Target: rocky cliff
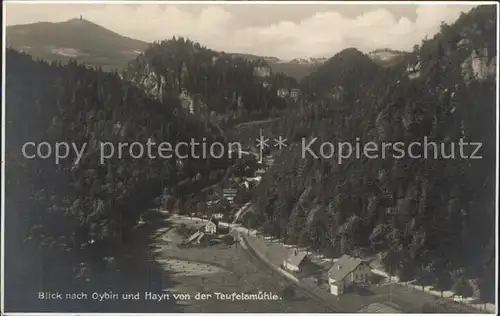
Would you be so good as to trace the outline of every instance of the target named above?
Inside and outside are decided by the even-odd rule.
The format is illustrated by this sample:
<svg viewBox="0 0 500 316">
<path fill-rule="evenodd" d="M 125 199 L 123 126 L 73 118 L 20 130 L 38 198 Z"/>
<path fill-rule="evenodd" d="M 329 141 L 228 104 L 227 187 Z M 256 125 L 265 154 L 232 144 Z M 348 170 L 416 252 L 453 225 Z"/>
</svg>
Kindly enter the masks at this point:
<svg viewBox="0 0 500 316">
<path fill-rule="evenodd" d="M 127 70 L 123 74 L 123 78 L 140 86 L 150 95 L 158 99 L 171 98 L 182 99 L 183 108 L 186 112 L 198 115 L 214 117 L 218 114 L 223 114 L 227 120 L 236 119 L 244 119 L 255 115 L 268 116 L 270 111 L 282 109 L 286 107 L 285 101 L 277 97 L 276 91 L 285 81 L 291 79 L 279 74 L 274 75 L 264 59 L 249 60 L 237 55 L 217 52 L 203 47 L 199 44 L 181 38 L 175 39 L 151 44 L 145 53 L 131 62 Z"/>
</svg>

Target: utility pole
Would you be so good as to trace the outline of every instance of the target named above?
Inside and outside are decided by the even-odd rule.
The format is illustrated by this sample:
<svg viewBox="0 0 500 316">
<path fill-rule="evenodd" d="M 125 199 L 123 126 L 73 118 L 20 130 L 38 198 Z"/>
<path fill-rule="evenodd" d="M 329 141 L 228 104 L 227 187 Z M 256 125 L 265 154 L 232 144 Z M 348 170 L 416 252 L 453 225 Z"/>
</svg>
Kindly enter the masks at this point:
<svg viewBox="0 0 500 316">
<path fill-rule="evenodd" d="M 260 135 L 259 140 L 262 142 L 259 147 L 260 152 L 259 153 L 259 164 L 261 164 L 262 166 L 263 158 L 264 141 L 263 133 L 263 129 L 261 127 L 260 131 Z"/>
<path fill-rule="evenodd" d="M 392 282 L 390 285 L 390 302 L 392 302 Z"/>
</svg>

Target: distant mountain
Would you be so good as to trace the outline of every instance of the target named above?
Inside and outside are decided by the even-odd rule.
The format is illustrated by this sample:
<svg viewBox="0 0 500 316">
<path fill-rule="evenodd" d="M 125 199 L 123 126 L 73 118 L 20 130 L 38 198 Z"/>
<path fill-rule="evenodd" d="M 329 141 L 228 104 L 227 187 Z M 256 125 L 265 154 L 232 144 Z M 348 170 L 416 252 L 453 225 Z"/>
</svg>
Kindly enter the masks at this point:
<svg viewBox="0 0 500 316">
<path fill-rule="evenodd" d="M 382 49 L 378 49 L 368 53 L 368 56 L 374 61 L 383 66 L 392 66 L 397 64 L 403 61 L 404 57 L 408 54 L 408 52 L 393 50 L 386 48 Z"/>
<path fill-rule="evenodd" d="M 300 80 L 306 77 L 312 73 L 320 66 L 324 64 L 329 58 L 295 58 L 291 60 L 282 60 L 276 57 L 269 57 L 246 54 L 231 54 L 250 60 L 256 60 L 261 59 L 266 61 L 270 65 L 274 72 L 281 72 L 298 80 Z M 404 59 L 408 52 L 393 50 L 386 48 L 375 50 L 367 54 L 368 57 L 378 64 L 385 67 L 391 67 L 400 64 Z"/>
<path fill-rule="evenodd" d="M 251 61 L 263 60 L 267 62 L 276 63 L 280 63 L 281 61 L 280 59 L 276 57 L 266 56 L 260 56 L 251 54 L 237 53 L 226 53 L 229 55 L 236 57 L 245 59 Z"/>
<path fill-rule="evenodd" d="M 260 60 L 264 60 L 272 69 L 276 73 L 280 72 L 286 75 L 294 78 L 300 80 L 304 77 L 310 74 L 315 68 L 323 63 L 327 58 L 297 58 L 290 60 L 283 60 L 276 57 L 262 56 L 255 55 L 251 54 L 231 53 L 230 55 L 236 56 L 242 58 L 252 61 Z"/>
<path fill-rule="evenodd" d="M 328 59 L 326 58 L 307 58 L 309 59 L 303 58 L 295 58 L 288 62 L 288 63 L 293 64 L 307 65 L 312 66 L 319 65 L 323 63 Z"/>
<path fill-rule="evenodd" d="M 49 61 L 74 59 L 92 66 L 101 66 L 105 70 L 116 68 L 122 68 L 127 65 L 128 61 L 134 58 L 148 47 L 148 43 L 138 40 L 123 36 L 85 19 L 73 19 L 59 23 L 41 22 L 32 24 L 8 26 L 6 30 L 6 40 L 7 46 L 30 54 L 37 58 L 41 58 Z"/>
<path fill-rule="evenodd" d="M 289 76 L 293 77 L 298 80 L 300 80 L 314 71 L 317 66 L 316 64 L 303 64 L 291 62 L 282 61 L 278 63 L 269 63 L 273 71 L 283 73 Z"/>
<path fill-rule="evenodd" d="M 302 79 L 301 83 L 312 93 L 321 97 L 330 96 L 337 96 L 341 92 L 345 95 L 350 94 L 359 95 L 359 90 L 364 85 L 374 82 L 379 75 L 383 72 L 383 68 L 366 55 L 354 48 L 348 48 L 338 53 L 323 63 L 316 66 L 311 73 Z"/>
<path fill-rule="evenodd" d="M 48 61 L 60 60 L 65 61 L 72 59 L 79 61 L 91 66 L 100 66 L 105 70 L 122 69 L 126 67 L 128 62 L 148 48 L 148 43 L 121 35 L 85 19 L 72 19 L 67 21 L 54 23 L 44 22 L 22 25 L 15 25 L 6 27 L 6 38 L 7 46 L 20 51 L 28 53 L 36 58 L 41 58 Z M 281 72 L 294 78 L 299 79 L 309 74 L 317 63 L 312 59 L 302 63 L 298 60 L 284 61 L 276 57 L 262 56 L 239 53 L 224 53 L 231 56 L 252 61 L 263 60 L 270 65 L 274 72 Z"/>
</svg>

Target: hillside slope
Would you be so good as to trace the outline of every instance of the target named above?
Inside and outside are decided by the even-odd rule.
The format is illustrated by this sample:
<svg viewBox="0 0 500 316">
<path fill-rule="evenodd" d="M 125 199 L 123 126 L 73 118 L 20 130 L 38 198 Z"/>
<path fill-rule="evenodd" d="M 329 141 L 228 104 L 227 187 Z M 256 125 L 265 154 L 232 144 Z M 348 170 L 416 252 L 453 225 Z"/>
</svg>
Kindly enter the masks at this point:
<svg viewBox="0 0 500 316">
<path fill-rule="evenodd" d="M 490 301 L 494 298 L 495 242 L 495 129 L 496 84 L 495 80 L 496 16 L 495 6 L 481 6 L 462 16 L 451 26 L 443 24 L 440 32 L 433 38 L 425 41 L 405 58 L 405 64 L 389 71 L 382 70 L 367 57 L 353 49 L 340 52 L 304 80 L 319 95 L 316 102 L 276 122 L 273 134 L 285 136 L 292 144 L 277 157 L 274 167 L 264 177 L 254 193 L 258 212 L 246 218 L 249 225 L 260 226 L 268 233 L 285 238 L 288 243 L 299 243 L 335 256 L 345 253 L 356 255 L 379 255 L 387 270 L 405 280 L 417 279 L 421 284 L 433 284 L 439 288 L 448 289 L 463 278 L 478 279 L 482 300 Z M 321 142 L 360 144 L 361 148 L 369 142 L 374 142 L 378 149 L 375 159 L 372 152 L 339 160 L 338 146 L 331 158 L 319 156 Z M 429 149 L 427 159 L 396 155 L 396 150 L 383 151 L 382 144 L 400 142 L 405 150 L 413 142 L 423 143 L 426 137 L 429 143 L 444 144 L 444 149 Z M 461 142 L 481 142 L 480 159 L 465 159 L 458 156 L 458 148 L 455 148 L 455 159 L 449 158 L 451 147 Z M 314 137 L 318 138 L 310 148 L 319 158 L 315 158 L 303 149 Z M 425 155 L 423 144 L 413 155 Z M 469 157 L 475 148 L 469 147 L 463 153 Z M 325 156 L 332 152 L 326 145 Z"/>
<path fill-rule="evenodd" d="M 153 43 L 145 52 L 129 63 L 128 68 L 123 73 L 123 77 L 141 87 L 151 95 L 159 99 L 169 96 L 178 97 L 183 100 L 186 110 L 194 114 L 211 118 L 215 115 L 219 115 L 227 121 L 266 118 L 274 112 L 285 109 L 288 103 L 277 95 L 278 88 L 293 88 L 299 85 L 294 79 L 282 74 L 274 74 L 265 60 L 261 59 L 249 60 L 238 55 L 221 53 L 204 47 L 197 43 L 181 38 L 174 38 L 169 40 Z"/>
<path fill-rule="evenodd" d="M 7 73 L 6 80 L 6 191 L 6 282 L 12 291 L 7 292 L 6 302 L 25 302 L 16 308 L 44 305 L 47 309 L 47 300 L 38 300 L 34 294 L 19 297 L 17 289 L 22 288 L 22 281 L 31 280 L 30 286 L 37 285 L 36 280 L 46 280 L 42 284 L 46 291 L 76 284 L 82 289 L 87 279 L 105 265 L 105 250 L 118 249 L 129 242 L 134 228 L 142 216 L 159 196 L 172 196 L 182 199 L 220 180 L 230 162 L 225 157 L 201 159 L 190 156 L 191 150 L 181 151 L 178 155 L 185 154 L 189 157 L 179 160 L 174 152 L 170 158 L 164 150 L 162 155 L 156 150 L 159 142 L 166 142 L 174 148 L 178 143 L 204 140 L 208 147 L 214 141 L 222 141 L 216 131 L 175 111 L 179 106 L 177 99 L 165 99 L 163 103 L 152 99 L 131 84 L 123 81 L 115 74 L 88 69 L 73 62 L 63 66 L 59 63 L 50 64 L 32 60 L 31 56 L 8 49 L 6 56 Z M 36 152 L 35 146 L 42 142 L 52 145 L 52 155 L 46 158 L 30 156 Z M 55 160 L 55 146 L 59 146 L 60 154 L 65 153 L 59 161 Z M 65 271 L 54 271 L 53 266 L 64 267 Z M 139 145 L 132 149 L 132 143 L 142 144 L 142 155 Z M 27 264 L 17 265 L 20 257 Z M 65 151 L 63 144 L 67 144 L 69 151 Z M 46 153 L 46 146 L 38 152 Z M 33 146 L 23 147 L 33 141 Z M 22 156 L 23 148 L 28 156 Z M 71 292 L 76 288 L 64 288 Z M 121 143 L 127 145 L 120 150 Z"/>
</svg>

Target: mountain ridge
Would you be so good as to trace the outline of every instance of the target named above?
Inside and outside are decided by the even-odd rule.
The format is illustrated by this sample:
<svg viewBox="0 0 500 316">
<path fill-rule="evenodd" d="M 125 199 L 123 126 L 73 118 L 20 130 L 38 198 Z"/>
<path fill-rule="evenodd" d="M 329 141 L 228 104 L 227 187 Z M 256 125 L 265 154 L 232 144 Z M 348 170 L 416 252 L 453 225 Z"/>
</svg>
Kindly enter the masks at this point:
<svg viewBox="0 0 500 316">
<path fill-rule="evenodd" d="M 85 19 L 74 18 L 60 22 L 39 22 L 27 24 L 11 25 L 6 27 L 6 40 L 7 46 L 30 54 L 36 57 L 50 61 L 59 60 L 66 61 L 73 59 L 95 67 L 101 67 L 105 70 L 120 70 L 126 68 L 129 62 L 149 47 L 150 43 L 125 36 Z M 267 62 L 274 72 L 281 72 L 299 80 L 308 75 L 329 58 L 323 57 L 295 58 L 285 60 L 272 56 L 261 56 L 254 54 L 224 52 L 220 53 L 247 59 L 251 61 L 260 60 Z"/>
</svg>

